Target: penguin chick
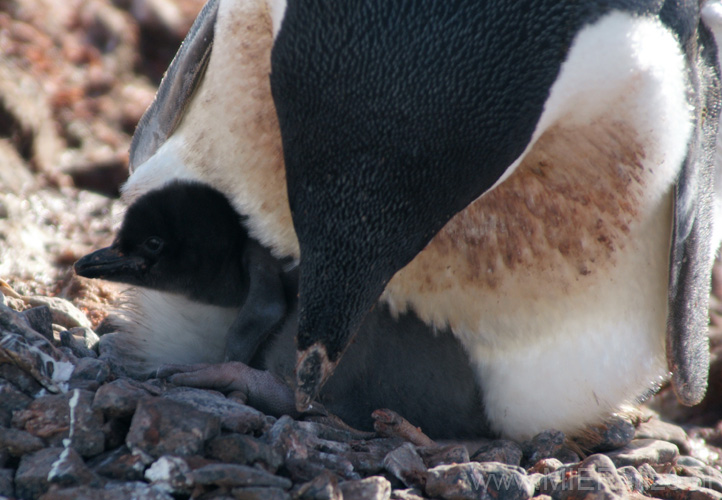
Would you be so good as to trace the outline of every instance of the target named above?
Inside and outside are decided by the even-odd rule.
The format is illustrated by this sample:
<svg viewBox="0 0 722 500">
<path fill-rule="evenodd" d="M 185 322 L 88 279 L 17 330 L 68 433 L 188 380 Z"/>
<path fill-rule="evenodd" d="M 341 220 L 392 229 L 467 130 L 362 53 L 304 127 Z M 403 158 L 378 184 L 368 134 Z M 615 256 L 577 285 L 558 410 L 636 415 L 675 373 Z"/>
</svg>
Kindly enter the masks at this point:
<svg viewBox="0 0 722 500">
<path fill-rule="evenodd" d="M 206 386 L 209 377 L 225 387 L 232 377 L 234 385 L 249 388 L 249 403 L 271 413 L 295 413 L 291 385 L 279 384 L 277 377 L 292 382 L 294 377 L 297 319 L 297 271 L 283 271 L 288 264 L 261 251 L 262 247 L 249 237 L 227 199 L 215 190 L 199 183 L 175 182 L 143 195 L 129 207 L 113 245 L 84 256 L 75 265 L 77 274 L 91 278 L 101 278 L 180 295 L 191 301 L 222 307 L 234 306 L 240 311 L 228 334 L 238 339 L 226 343 L 226 359 L 244 362 L 248 366 L 232 363 L 210 367 L 175 378 L 187 385 Z M 368 316 L 362 326 L 363 335 L 349 349 L 344 369 L 331 378 L 318 397 L 325 408 L 356 428 L 372 431 L 371 413 L 378 408 L 392 408 L 436 439 L 492 436 L 484 414 L 480 394 L 466 354 L 449 330 L 436 332 L 410 313 L 394 318 L 383 304 Z M 174 347 L 140 342 L 135 337 L 146 333 L 132 329 L 123 333 L 135 346 L 130 358 L 158 358 L 156 353 L 144 351 L 158 348 L 173 351 Z M 206 356 L 201 352 L 182 354 L 184 362 L 202 361 Z M 209 337 L 224 335 L 224 331 L 206 331 Z M 239 355 L 235 343 L 244 345 Z M 244 335 L 253 340 L 243 342 Z M 267 370 L 271 376 L 258 371 Z"/>
<path fill-rule="evenodd" d="M 99 278 L 182 296 L 191 301 L 222 308 L 237 308 L 242 305 L 226 336 L 225 353 L 226 358 L 248 363 L 257 348 L 275 328 L 279 327 L 286 313 L 285 289 L 281 280 L 283 264 L 241 230 L 239 217 L 221 193 L 197 183 L 174 182 L 159 190 L 149 192 L 129 207 L 117 236 L 111 246 L 94 252 L 78 260 L 74 265 L 77 275 L 89 278 Z"/>
</svg>

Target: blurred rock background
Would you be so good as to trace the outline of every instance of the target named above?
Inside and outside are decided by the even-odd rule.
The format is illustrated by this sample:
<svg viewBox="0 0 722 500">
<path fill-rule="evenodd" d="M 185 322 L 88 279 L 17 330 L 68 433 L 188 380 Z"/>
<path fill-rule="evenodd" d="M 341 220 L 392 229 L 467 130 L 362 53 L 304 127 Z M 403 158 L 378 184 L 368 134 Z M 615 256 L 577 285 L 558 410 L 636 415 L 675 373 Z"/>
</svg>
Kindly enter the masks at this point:
<svg viewBox="0 0 722 500">
<path fill-rule="evenodd" d="M 74 278 L 71 267 L 76 258 L 110 241 L 113 224 L 119 221 L 118 188 L 127 176 L 128 148 L 136 124 L 151 101 L 161 77 L 204 2 L 199 0 L 0 0 L 0 276 L 22 295 L 55 295 L 74 300 L 97 324 L 105 314 L 105 307 L 115 291 L 112 287 Z"/>
</svg>

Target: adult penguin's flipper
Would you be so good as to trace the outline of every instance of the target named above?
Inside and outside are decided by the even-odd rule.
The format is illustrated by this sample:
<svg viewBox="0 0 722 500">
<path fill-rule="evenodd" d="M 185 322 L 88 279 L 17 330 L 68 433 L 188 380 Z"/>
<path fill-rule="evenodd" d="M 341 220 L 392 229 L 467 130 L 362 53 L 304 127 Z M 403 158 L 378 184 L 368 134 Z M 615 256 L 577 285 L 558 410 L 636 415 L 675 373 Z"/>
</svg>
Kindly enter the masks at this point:
<svg viewBox="0 0 722 500">
<path fill-rule="evenodd" d="M 211 53 L 219 4 L 219 0 L 209 0 L 197 17 L 162 80 L 154 100 L 139 122 L 131 143 L 129 162 L 131 172 L 151 157 L 173 132 L 181 120 L 187 105 L 201 81 Z"/>
<path fill-rule="evenodd" d="M 716 247 L 712 234 L 714 204 L 715 152 L 718 131 L 720 86 L 716 44 L 710 32 L 700 23 L 698 42 L 687 47 L 688 60 L 698 62 L 690 64 L 690 83 L 695 92 L 696 125 L 685 162 L 674 190 L 674 215 L 670 259 L 669 312 L 667 326 L 666 346 L 668 367 L 672 373 L 672 385 L 681 404 L 692 405 L 699 403 L 705 395 L 709 366 L 708 317 L 711 268 Z"/>
</svg>

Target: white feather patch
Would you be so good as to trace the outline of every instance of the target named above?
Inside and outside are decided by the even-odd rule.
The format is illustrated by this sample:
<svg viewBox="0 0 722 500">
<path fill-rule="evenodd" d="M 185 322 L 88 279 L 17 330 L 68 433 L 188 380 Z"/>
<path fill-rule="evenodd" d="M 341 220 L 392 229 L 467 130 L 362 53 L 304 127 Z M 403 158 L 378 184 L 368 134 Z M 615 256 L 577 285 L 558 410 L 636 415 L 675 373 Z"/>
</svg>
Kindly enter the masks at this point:
<svg viewBox="0 0 722 500">
<path fill-rule="evenodd" d="M 114 361 L 124 363 L 129 372 L 137 376 L 147 375 L 163 364 L 175 364 L 218 363 L 224 360 L 226 335 L 238 312 L 238 308 L 225 308 L 191 301 L 180 295 L 133 287 L 126 292 L 123 305 L 112 322 L 119 336 L 116 346 L 120 349 L 119 355 L 126 359 Z"/>
</svg>

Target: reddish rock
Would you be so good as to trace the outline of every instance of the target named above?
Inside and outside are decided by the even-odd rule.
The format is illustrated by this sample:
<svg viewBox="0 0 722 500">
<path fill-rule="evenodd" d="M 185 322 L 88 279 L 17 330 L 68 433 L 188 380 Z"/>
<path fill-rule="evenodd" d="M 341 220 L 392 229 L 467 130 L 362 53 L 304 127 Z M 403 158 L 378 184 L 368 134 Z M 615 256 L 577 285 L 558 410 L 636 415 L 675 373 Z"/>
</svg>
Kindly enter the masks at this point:
<svg viewBox="0 0 722 500">
<path fill-rule="evenodd" d="M 219 418 L 208 413 L 199 411 L 188 405 L 167 399 L 155 397 L 142 399 L 139 403 L 132 420 L 130 429 L 125 442 L 131 450 L 139 449 L 153 457 L 158 458 L 163 455 L 176 455 L 180 456 L 197 454 L 203 451 L 206 442 L 220 433 L 220 422 Z"/>
</svg>

